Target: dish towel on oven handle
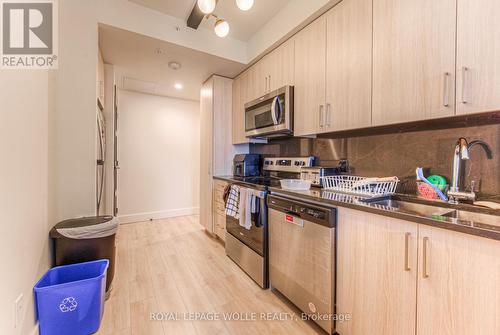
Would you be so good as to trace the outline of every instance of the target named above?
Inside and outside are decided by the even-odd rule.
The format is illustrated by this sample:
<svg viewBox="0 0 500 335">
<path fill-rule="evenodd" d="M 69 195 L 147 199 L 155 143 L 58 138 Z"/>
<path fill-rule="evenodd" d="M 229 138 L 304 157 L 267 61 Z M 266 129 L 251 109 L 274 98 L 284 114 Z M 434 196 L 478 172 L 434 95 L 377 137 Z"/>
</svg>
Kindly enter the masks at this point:
<svg viewBox="0 0 500 335">
<path fill-rule="evenodd" d="M 247 188 L 240 188 L 239 217 L 239 225 L 250 231 L 253 222 L 257 228 L 261 225 L 259 217 L 260 209 L 260 199 L 265 196 L 263 192 Z"/>
<path fill-rule="evenodd" d="M 225 214 L 234 218 L 238 220 L 239 220 L 240 216 L 239 215 L 240 193 L 240 187 L 236 185 L 231 185 L 230 188 L 229 194 L 227 198 L 225 209 Z"/>
</svg>

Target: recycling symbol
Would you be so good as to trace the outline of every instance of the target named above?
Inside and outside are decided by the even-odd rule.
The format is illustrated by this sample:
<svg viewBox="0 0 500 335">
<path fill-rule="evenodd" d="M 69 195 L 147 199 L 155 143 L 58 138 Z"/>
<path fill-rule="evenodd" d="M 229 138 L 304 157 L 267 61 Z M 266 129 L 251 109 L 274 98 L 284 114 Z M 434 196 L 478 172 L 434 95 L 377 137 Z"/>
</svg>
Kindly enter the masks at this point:
<svg viewBox="0 0 500 335">
<path fill-rule="evenodd" d="M 69 312 L 75 311 L 78 305 L 77 301 L 76 300 L 74 297 L 68 297 L 64 299 L 63 299 L 59 306 L 60 311 L 64 313 Z"/>
</svg>

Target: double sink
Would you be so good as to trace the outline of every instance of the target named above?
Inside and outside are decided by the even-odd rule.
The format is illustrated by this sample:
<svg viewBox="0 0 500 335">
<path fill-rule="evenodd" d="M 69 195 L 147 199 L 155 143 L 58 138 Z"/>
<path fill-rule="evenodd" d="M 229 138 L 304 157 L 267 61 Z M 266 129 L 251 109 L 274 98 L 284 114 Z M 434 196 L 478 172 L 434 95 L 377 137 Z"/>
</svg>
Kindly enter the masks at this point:
<svg viewBox="0 0 500 335">
<path fill-rule="evenodd" d="M 470 211 L 444 207 L 440 207 L 438 204 L 432 205 L 406 201 L 393 198 L 365 199 L 361 201 L 374 207 L 386 210 L 400 212 L 406 214 L 433 219 L 441 221 L 450 221 L 456 224 L 481 228 L 491 229 L 493 228 L 500 229 L 500 216 L 483 213 L 478 209 L 477 211 Z"/>
</svg>

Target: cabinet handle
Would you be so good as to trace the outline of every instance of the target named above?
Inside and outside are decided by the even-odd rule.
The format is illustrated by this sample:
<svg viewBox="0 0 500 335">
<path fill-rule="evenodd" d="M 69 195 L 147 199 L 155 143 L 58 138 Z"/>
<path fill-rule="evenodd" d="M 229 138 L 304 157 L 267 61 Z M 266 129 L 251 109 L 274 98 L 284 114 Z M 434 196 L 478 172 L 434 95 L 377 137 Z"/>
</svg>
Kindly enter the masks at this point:
<svg viewBox="0 0 500 335">
<path fill-rule="evenodd" d="M 321 105 L 319 105 L 319 120 L 320 128 L 323 128 L 324 126 L 324 107 L 321 103 Z"/>
<path fill-rule="evenodd" d="M 428 243 L 429 239 L 428 237 L 424 237 L 423 240 L 423 278 L 427 278 L 429 277 L 428 268 Z"/>
<path fill-rule="evenodd" d="M 410 262 L 409 244 L 410 244 L 411 233 L 407 233 L 409 232 L 405 233 L 405 266 L 404 270 L 407 271 L 411 271 Z"/>
<path fill-rule="evenodd" d="M 326 126 L 329 127 L 331 126 L 331 105 L 332 104 L 328 103 L 326 105 Z"/>
<path fill-rule="evenodd" d="M 468 68 L 464 66 L 463 68 L 462 66 L 462 102 L 463 104 L 467 104 L 467 98 L 466 91 L 467 83 L 466 85 L 467 77 L 467 73 L 469 69 Z"/>
<path fill-rule="evenodd" d="M 444 74 L 443 93 L 443 106 L 445 107 L 449 107 L 449 92 L 448 94 L 449 88 L 449 79 L 450 73 L 446 72 Z"/>
<path fill-rule="evenodd" d="M 269 76 L 269 80 L 268 87 L 269 93 L 271 90 L 271 78 L 272 78 L 270 74 Z"/>
</svg>

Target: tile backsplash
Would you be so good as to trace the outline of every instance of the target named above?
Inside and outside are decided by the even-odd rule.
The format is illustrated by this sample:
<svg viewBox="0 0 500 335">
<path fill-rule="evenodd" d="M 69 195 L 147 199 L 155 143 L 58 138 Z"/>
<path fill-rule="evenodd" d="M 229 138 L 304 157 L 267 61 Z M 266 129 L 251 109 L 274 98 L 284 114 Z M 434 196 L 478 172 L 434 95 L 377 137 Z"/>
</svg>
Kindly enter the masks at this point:
<svg viewBox="0 0 500 335">
<path fill-rule="evenodd" d="M 350 164 L 352 174 L 364 176 L 398 176 L 401 180 L 399 191 L 411 194 L 415 193 L 415 167 L 423 167 L 427 173 L 443 175 L 450 181 L 452 173 L 453 153 L 458 137 L 464 137 L 469 141 L 480 139 L 489 144 L 493 152 L 493 160 L 488 160 L 484 151 L 480 146 L 475 146 L 471 151 L 470 160 L 465 163 L 465 185 L 468 190 L 472 180 L 476 181 L 475 189 L 482 195 L 500 195 L 500 124 L 469 127 L 448 129 L 430 130 L 363 136 L 339 138 L 318 138 L 314 139 L 300 138 L 278 139 L 272 140 L 267 144 L 254 144 L 250 145 L 250 151 L 268 156 L 303 156 L 312 155 L 318 157 L 317 165 L 328 166 L 334 164 L 335 160 L 347 158 Z"/>
</svg>

